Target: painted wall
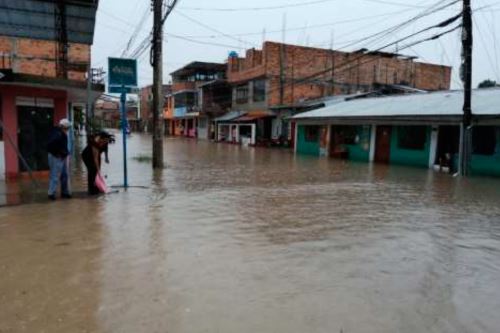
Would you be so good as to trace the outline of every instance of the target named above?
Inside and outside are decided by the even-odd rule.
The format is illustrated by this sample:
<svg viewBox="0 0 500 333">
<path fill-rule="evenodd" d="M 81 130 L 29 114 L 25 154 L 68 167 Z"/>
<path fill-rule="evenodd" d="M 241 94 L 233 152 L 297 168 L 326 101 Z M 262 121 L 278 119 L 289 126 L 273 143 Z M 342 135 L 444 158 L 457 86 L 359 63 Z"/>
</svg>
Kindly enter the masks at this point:
<svg viewBox="0 0 500 333">
<path fill-rule="evenodd" d="M 63 118 L 68 117 L 68 112 L 67 107 L 68 103 L 67 94 L 65 91 L 40 88 L 34 88 L 22 86 L 2 86 L 0 89 L 2 103 L 1 108 L 3 124 L 8 131 L 4 135 L 9 135 L 12 140 L 12 144 L 6 144 L 4 149 L 5 169 L 6 178 L 16 178 L 19 174 L 19 162 L 16 151 L 18 143 L 18 118 L 16 101 L 16 97 L 32 97 L 53 99 L 54 103 L 54 126 Z"/>
<path fill-rule="evenodd" d="M 483 155 L 473 154 L 471 164 L 471 173 L 474 175 L 491 176 L 495 176 L 500 177 L 500 127 L 496 127 L 496 147 L 494 155 Z"/>
<path fill-rule="evenodd" d="M 306 136 L 305 127 L 307 126 L 302 125 L 298 125 L 298 131 L 297 129 L 298 134 L 297 143 L 297 153 L 301 154 L 314 155 L 319 156 L 320 152 L 320 148 L 319 135 L 318 136 L 318 140 L 314 142 L 312 142 L 306 141 Z M 319 131 L 319 126 L 317 126 Z"/>
<path fill-rule="evenodd" d="M 431 127 L 427 127 L 427 134 L 426 136 L 427 140 L 425 146 L 423 150 L 409 149 L 404 149 L 399 147 L 398 142 L 398 132 L 402 128 L 398 126 L 394 126 L 392 130 L 391 142 L 390 163 L 395 164 L 414 166 L 423 167 L 428 168 L 429 160 L 430 149 L 430 145 Z"/>
</svg>

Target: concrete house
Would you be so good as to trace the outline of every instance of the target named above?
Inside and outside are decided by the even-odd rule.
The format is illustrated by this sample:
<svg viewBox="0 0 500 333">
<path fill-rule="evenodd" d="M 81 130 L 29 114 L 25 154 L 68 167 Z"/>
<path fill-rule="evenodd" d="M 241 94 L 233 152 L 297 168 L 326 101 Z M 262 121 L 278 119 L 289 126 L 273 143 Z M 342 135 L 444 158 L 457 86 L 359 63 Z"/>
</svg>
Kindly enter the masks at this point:
<svg viewBox="0 0 500 333">
<path fill-rule="evenodd" d="M 165 118 L 168 124 L 168 132 L 172 135 L 190 137 L 194 138 L 198 137 L 198 128 L 200 125 L 203 132 L 208 138 L 208 121 L 205 115 L 202 114 L 199 106 L 202 100 L 200 92 L 207 89 L 199 89 L 209 83 L 214 83 L 225 78 L 226 65 L 225 64 L 201 62 L 195 61 L 171 73 L 173 81 L 172 88 L 172 92 L 167 98 L 167 104 L 165 110 Z"/>
<path fill-rule="evenodd" d="M 90 64 L 95 22 L 98 0 L 65 0 L 61 1 L 39 0 L 19 0 L 13 1 L 1 0 L 0 23 L 0 94 L 1 118 L 3 123 L 4 151 L 3 162 L 7 178 L 17 177 L 29 169 L 43 173 L 48 169 L 46 142 L 49 130 L 61 119 L 66 117 L 72 119 L 75 112 L 84 110 L 87 99 L 87 74 Z M 95 100 L 104 90 L 104 86 L 98 80 L 91 83 L 91 99 Z M 22 163 L 18 155 L 22 155 L 28 166 Z"/>
<path fill-rule="evenodd" d="M 151 85 L 140 88 L 139 97 L 139 111 L 137 117 L 137 123 L 135 127 L 141 130 L 148 130 L 148 131 L 152 129 L 153 109 L 153 86 Z M 167 96 L 171 95 L 172 89 L 172 85 L 166 84 L 162 87 L 164 99 L 164 103 L 163 107 L 165 107 L 167 103 Z M 166 126 L 167 131 L 169 126 Z"/>
<path fill-rule="evenodd" d="M 231 138 L 238 142 L 250 136 L 250 140 L 259 144 L 276 144 L 282 142 L 291 143 L 294 131 L 287 119 L 303 110 L 308 101 L 335 95 L 347 95 L 372 91 L 382 85 L 402 85 L 417 89 L 432 91 L 450 89 L 451 67 L 417 62 L 415 58 L 398 54 L 379 52 L 371 52 L 365 49 L 354 52 L 345 52 L 316 48 L 291 45 L 272 42 L 265 42 L 261 50 L 253 49 L 248 50 L 243 58 L 233 52 L 228 59 L 227 78 L 233 89 L 232 111 L 245 113 L 242 119 L 225 120 L 219 123 L 222 133 L 231 133 Z M 250 133 L 255 126 L 255 137 Z"/>
<path fill-rule="evenodd" d="M 446 91 L 398 96 L 341 100 L 331 105 L 295 116 L 293 119 L 296 123 L 296 136 L 295 153 L 346 159 L 356 161 L 406 165 L 453 172 L 457 170 L 460 143 L 463 99 L 463 91 Z M 471 172 L 476 175 L 500 176 L 500 89 L 480 89 L 473 92 L 473 104 L 472 154 Z"/>
</svg>

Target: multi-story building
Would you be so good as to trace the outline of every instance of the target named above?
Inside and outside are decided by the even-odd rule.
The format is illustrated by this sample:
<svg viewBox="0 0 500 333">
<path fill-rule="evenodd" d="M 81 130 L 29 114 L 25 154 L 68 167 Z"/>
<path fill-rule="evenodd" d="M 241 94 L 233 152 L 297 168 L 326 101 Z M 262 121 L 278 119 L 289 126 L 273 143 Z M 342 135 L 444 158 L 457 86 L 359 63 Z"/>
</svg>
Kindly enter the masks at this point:
<svg viewBox="0 0 500 333">
<path fill-rule="evenodd" d="M 295 113 L 304 102 L 328 96 L 354 94 L 371 91 L 375 86 L 379 90 L 381 85 L 402 85 L 429 91 L 450 89 L 451 67 L 418 62 L 412 57 L 392 53 L 372 52 L 364 49 L 356 52 L 344 52 L 270 42 L 265 42 L 262 50 L 252 49 L 247 51 L 244 58 L 232 53 L 228 59 L 227 79 L 233 88 L 232 110 L 244 113 L 244 117 L 226 120 L 221 128 L 228 133 L 244 131 L 246 136 L 253 135 L 252 142 L 259 143 L 267 143 L 291 138 L 293 131 L 289 128 L 287 119 Z M 241 133 L 237 136 L 229 134 L 233 141 L 240 141 Z"/>
<path fill-rule="evenodd" d="M 0 19 L 0 90 L 2 127 L 5 139 L 4 152 L 5 173 L 8 178 L 15 177 L 28 170 L 45 172 L 48 168 L 46 145 L 49 129 L 62 118 L 72 118 L 75 111 L 82 112 L 89 98 L 94 101 L 104 90 L 104 85 L 91 82 L 89 96 L 87 86 L 87 75 L 90 66 L 96 13 L 99 0 L 22 0 L 10 1 L 2 0 Z"/>
<path fill-rule="evenodd" d="M 201 62 L 193 62 L 171 73 L 173 81 L 172 92 L 167 101 L 167 105 L 165 109 L 165 117 L 167 121 L 170 134 L 178 136 L 209 138 L 211 133 L 210 126 L 210 117 L 226 111 L 230 105 L 230 95 L 231 91 L 224 81 L 227 67 L 226 64 Z"/>
<path fill-rule="evenodd" d="M 139 110 L 138 119 L 140 123 L 142 129 L 151 129 L 153 115 L 152 111 L 153 101 L 153 90 L 152 92 L 153 85 L 142 87 L 139 94 L 140 103 L 139 104 Z M 163 85 L 163 89 L 164 103 L 163 107 L 165 107 L 167 101 L 167 97 L 171 94 L 172 90 L 172 86 L 168 84 L 167 85 Z"/>
</svg>

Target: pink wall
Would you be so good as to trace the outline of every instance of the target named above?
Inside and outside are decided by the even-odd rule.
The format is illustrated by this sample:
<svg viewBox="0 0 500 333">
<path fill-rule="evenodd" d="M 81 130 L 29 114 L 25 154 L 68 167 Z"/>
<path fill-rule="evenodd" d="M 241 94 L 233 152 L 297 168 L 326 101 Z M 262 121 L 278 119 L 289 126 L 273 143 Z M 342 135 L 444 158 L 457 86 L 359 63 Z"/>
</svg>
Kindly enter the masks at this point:
<svg viewBox="0 0 500 333">
<path fill-rule="evenodd" d="M 4 132 L 4 154 L 6 178 L 15 178 L 19 176 L 19 164 L 16 151 L 9 141 L 9 135 L 14 144 L 17 148 L 18 143 L 17 136 L 18 125 L 16 103 L 16 97 L 26 97 L 49 98 L 54 99 L 54 121 L 56 125 L 60 119 L 67 117 L 67 92 L 62 90 L 56 90 L 41 88 L 36 88 L 21 86 L 0 86 L 0 91 L 2 103 L 2 118 L 5 127 Z"/>
</svg>

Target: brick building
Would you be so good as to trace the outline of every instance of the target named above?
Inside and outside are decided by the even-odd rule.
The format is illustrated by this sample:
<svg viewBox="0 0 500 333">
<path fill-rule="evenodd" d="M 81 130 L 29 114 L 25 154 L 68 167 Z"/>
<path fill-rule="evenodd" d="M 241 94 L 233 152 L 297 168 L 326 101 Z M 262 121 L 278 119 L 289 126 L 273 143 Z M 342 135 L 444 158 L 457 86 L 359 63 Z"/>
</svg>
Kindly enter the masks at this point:
<svg viewBox="0 0 500 333">
<path fill-rule="evenodd" d="M 291 131 L 284 119 L 294 114 L 295 106 L 306 101 L 334 95 L 346 95 L 367 92 L 384 85 L 401 85 L 423 90 L 433 91 L 450 89 L 451 67 L 418 62 L 416 58 L 397 54 L 380 52 L 371 52 L 365 49 L 350 53 L 331 50 L 283 44 L 265 41 L 262 50 L 253 49 L 247 50 L 245 57 L 238 57 L 235 53 L 228 58 L 227 80 L 233 87 L 233 95 L 232 110 L 246 112 L 245 123 L 254 123 L 257 128 L 257 141 L 268 141 L 290 136 Z"/>
<path fill-rule="evenodd" d="M 168 97 L 165 112 L 165 118 L 168 124 L 168 133 L 175 136 L 198 137 L 198 133 L 202 133 L 201 138 L 208 138 L 210 131 L 209 127 L 211 122 L 209 118 L 218 112 L 223 112 L 228 111 L 230 102 L 230 87 L 225 83 L 226 69 L 226 64 L 201 62 L 195 61 L 171 73 L 173 79 L 172 94 Z M 224 100 L 217 99 L 214 94 L 219 94 L 223 95 L 228 103 L 227 108 L 224 104 Z"/>
<path fill-rule="evenodd" d="M 6 177 L 12 178 L 29 169 L 42 172 L 48 169 L 46 143 L 49 129 L 62 118 L 73 118 L 75 111 L 81 112 L 85 107 L 87 100 L 87 74 L 90 64 L 95 22 L 98 0 L 19 0 L 17 1 L 0 1 L 2 8 L 0 17 L 0 100 L 3 135 L 9 137 L 4 143 L 4 160 Z M 90 98 L 95 100 L 104 90 L 103 84 L 91 83 Z M 18 152 L 26 159 L 27 165 L 18 158 Z"/>
<path fill-rule="evenodd" d="M 147 127 L 151 127 L 153 115 L 152 111 L 153 101 L 153 85 L 142 87 L 139 94 L 140 103 L 139 104 L 139 119 L 141 123 L 143 128 Z M 163 96 L 165 97 L 164 106 L 165 107 L 167 99 L 166 95 L 167 96 L 171 94 L 172 90 L 172 85 L 163 85 Z"/>
</svg>

